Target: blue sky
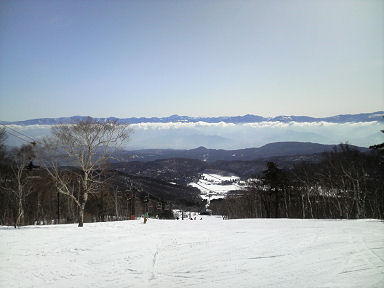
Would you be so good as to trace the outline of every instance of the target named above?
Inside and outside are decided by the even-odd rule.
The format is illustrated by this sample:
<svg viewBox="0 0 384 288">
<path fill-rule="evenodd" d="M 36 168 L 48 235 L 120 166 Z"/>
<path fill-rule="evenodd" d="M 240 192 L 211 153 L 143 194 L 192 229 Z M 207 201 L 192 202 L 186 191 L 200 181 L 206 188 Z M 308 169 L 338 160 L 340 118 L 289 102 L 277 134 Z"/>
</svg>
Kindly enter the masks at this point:
<svg viewBox="0 0 384 288">
<path fill-rule="evenodd" d="M 0 120 L 21 120 L 34 118 L 85 115 L 100 117 L 166 116 L 173 114 L 199 116 L 258 114 L 263 116 L 292 115 L 326 116 L 347 113 L 372 112 L 384 109 L 384 1 L 209 1 L 127 1 L 2 1 L 0 3 Z"/>
</svg>

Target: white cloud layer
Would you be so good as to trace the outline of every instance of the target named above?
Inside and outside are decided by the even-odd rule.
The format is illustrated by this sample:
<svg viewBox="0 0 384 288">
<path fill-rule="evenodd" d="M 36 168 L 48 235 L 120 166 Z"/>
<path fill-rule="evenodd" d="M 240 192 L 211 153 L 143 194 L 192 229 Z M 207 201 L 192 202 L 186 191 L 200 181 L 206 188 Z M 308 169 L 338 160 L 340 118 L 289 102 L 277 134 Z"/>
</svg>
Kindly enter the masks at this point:
<svg viewBox="0 0 384 288">
<path fill-rule="evenodd" d="M 266 122 L 236 124 L 221 122 L 217 123 L 197 122 L 143 123 L 130 125 L 135 130 L 131 141 L 127 146 L 128 149 L 160 148 L 189 149 L 204 146 L 208 148 L 225 149 L 235 149 L 251 147 L 258 147 L 272 142 L 289 141 L 312 142 L 326 144 L 331 144 L 348 143 L 366 147 L 384 141 L 384 134 L 379 131 L 384 128 L 382 123 L 375 121 L 369 122 L 343 123 L 343 124 L 323 122 Z M 8 126 L 15 130 L 37 139 L 50 133 L 51 125 L 31 125 L 27 126 L 13 125 Z M 11 135 L 8 135 L 7 144 L 12 146 L 19 145 L 23 141 Z M 13 135 L 16 132 L 9 130 Z"/>
</svg>

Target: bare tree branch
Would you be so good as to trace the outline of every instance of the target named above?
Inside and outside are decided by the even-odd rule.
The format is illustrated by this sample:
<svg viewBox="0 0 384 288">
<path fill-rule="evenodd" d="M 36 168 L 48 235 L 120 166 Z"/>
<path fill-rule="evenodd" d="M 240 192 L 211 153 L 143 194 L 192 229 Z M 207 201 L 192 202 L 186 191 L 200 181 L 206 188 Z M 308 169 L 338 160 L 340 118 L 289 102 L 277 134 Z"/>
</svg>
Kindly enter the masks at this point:
<svg viewBox="0 0 384 288">
<path fill-rule="evenodd" d="M 84 210 L 89 195 L 98 193 L 103 184 L 109 179 L 103 176 L 106 169 L 106 164 L 121 147 L 125 143 L 130 139 L 132 132 L 128 125 L 119 124 L 115 121 L 99 122 L 89 117 L 85 120 L 70 124 L 55 125 L 52 129 L 52 137 L 48 138 L 44 141 L 46 144 L 42 151 L 42 160 L 44 167 L 55 182 L 58 192 L 71 198 L 78 206 L 80 211 L 79 220 L 79 227 L 83 225 Z M 68 165 L 78 167 L 78 171 L 73 168 L 64 168 L 63 165 L 64 160 L 69 161 Z M 79 189 L 74 189 L 73 181 L 77 181 Z M 77 191 L 80 191 L 80 197 L 76 198 Z M 49 153 L 51 155 L 43 155 Z"/>
</svg>

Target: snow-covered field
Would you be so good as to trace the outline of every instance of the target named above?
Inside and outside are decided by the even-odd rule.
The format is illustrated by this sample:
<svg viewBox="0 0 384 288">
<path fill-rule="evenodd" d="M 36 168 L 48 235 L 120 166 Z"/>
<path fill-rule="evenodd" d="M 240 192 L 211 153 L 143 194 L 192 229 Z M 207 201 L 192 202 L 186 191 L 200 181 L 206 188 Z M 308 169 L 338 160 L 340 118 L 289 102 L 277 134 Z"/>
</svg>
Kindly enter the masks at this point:
<svg viewBox="0 0 384 288">
<path fill-rule="evenodd" d="M 216 174 L 210 174 L 204 173 L 197 183 L 189 183 L 189 185 L 195 187 L 199 189 L 201 193 L 201 197 L 204 199 L 210 200 L 224 198 L 229 191 L 240 190 L 244 187 L 240 186 L 245 183 L 240 182 L 240 178 L 236 176 L 224 176 Z"/>
<path fill-rule="evenodd" d="M 384 222 L 376 220 L 344 220 L 251 219 L 235 220 L 223 220 L 218 217 L 206 216 L 201 220 L 150 220 L 145 226 L 141 220 L 131 221 L 86 224 L 82 229 L 72 225 L 44 226 L 32 226 L 15 229 L 7 227 L 0 227 L 0 287 L 40 287 L 165 287 L 274 287 L 384 287 Z"/>
</svg>

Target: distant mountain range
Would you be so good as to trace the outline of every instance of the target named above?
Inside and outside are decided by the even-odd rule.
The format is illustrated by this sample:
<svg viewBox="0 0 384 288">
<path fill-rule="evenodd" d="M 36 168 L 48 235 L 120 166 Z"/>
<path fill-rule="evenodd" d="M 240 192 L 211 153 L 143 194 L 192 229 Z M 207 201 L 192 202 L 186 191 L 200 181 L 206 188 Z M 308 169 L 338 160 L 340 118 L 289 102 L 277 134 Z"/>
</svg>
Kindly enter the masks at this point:
<svg viewBox="0 0 384 288">
<path fill-rule="evenodd" d="M 334 145 L 332 144 L 347 143 L 362 147 L 367 147 L 384 141 L 384 134 L 380 132 L 383 128 L 384 120 L 384 110 L 372 113 L 365 113 L 350 115 L 339 115 L 331 117 L 318 118 L 303 116 L 281 116 L 270 118 L 253 115 L 226 117 L 191 117 L 174 115 L 169 117 L 159 118 L 95 118 L 101 121 L 114 120 L 120 123 L 130 123 L 133 131 L 132 139 L 123 147 L 130 150 L 153 149 L 192 149 L 198 147 L 232 150 L 250 147 L 260 147 L 269 143 L 280 142 L 307 142 Z M 63 123 L 71 123 L 88 118 L 84 116 L 73 116 L 75 117 L 51 118 L 45 118 L 22 121 L 0 122 L 4 125 L 18 125 L 13 127 L 9 127 L 5 144 L 9 146 L 18 146 L 32 138 L 38 140 L 42 137 L 50 135 L 52 125 Z"/>
<path fill-rule="evenodd" d="M 384 110 L 371 113 L 351 114 L 346 114 L 320 118 L 305 116 L 288 116 L 264 117 L 256 115 L 232 116 L 208 117 L 194 117 L 174 115 L 167 117 L 153 117 L 147 118 L 143 117 L 121 118 L 112 117 L 106 118 L 94 118 L 102 121 L 111 120 L 115 120 L 120 123 L 134 124 L 145 123 L 195 123 L 199 122 L 214 123 L 220 123 L 220 122 L 237 124 L 242 123 L 276 122 L 284 122 L 282 123 L 297 122 L 299 123 L 310 122 L 347 123 L 352 122 L 368 122 L 377 121 L 384 122 Z M 50 118 L 43 118 L 20 121 L 0 121 L 1 124 L 28 125 L 53 125 L 63 123 L 63 124 L 72 123 L 77 121 L 86 119 L 89 116 L 71 116 L 73 117 Z"/>
<path fill-rule="evenodd" d="M 335 145 L 323 145 L 315 143 L 291 142 L 278 142 L 268 144 L 258 148 L 253 148 L 234 150 L 208 149 L 203 147 L 187 150 L 157 149 L 134 151 L 125 151 L 120 154 L 119 160 L 111 164 L 113 168 L 128 174 L 133 175 L 158 179 L 165 181 L 181 184 L 186 184 L 195 181 L 203 173 L 225 174 L 236 175 L 246 179 L 260 174 L 265 168 L 266 161 L 274 161 L 280 168 L 289 169 L 302 162 L 315 163 L 322 159 L 322 153 L 336 149 L 341 149 Z M 350 146 L 350 148 L 368 153 L 369 149 L 355 146 Z"/>
<path fill-rule="evenodd" d="M 185 150 L 161 149 L 149 149 L 133 151 L 128 151 L 122 152 L 120 161 L 143 161 L 143 162 L 166 159 L 180 158 L 200 160 L 205 162 L 226 161 L 250 161 L 275 157 L 300 155 L 298 156 L 317 154 L 334 150 L 339 145 L 328 145 L 306 142 L 277 142 L 275 143 L 271 143 L 258 148 L 251 148 L 234 150 L 212 149 L 208 149 L 204 147 L 200 147 L 195 149 Z M 369 149 L 350 145 L 351 148 L 364 152 L 370 151 Z"/>
</svg>

